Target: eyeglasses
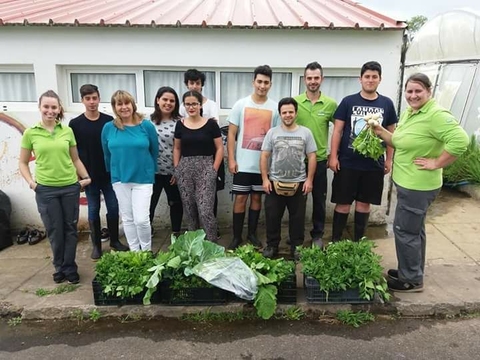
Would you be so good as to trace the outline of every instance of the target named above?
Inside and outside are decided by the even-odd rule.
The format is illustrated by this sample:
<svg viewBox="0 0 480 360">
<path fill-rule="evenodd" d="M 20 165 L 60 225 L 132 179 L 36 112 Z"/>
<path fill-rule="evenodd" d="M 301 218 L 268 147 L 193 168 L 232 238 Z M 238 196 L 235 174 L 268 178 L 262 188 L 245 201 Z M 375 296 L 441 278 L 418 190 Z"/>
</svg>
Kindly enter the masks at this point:
<svg viewBox="0 0 480 360">
<path fill-rule="evenodd" d="M 200 103 L 186 103 L 184 104 L 185 108 L 187 108 L 196 107 L 200 105 Z"/>
</svg>

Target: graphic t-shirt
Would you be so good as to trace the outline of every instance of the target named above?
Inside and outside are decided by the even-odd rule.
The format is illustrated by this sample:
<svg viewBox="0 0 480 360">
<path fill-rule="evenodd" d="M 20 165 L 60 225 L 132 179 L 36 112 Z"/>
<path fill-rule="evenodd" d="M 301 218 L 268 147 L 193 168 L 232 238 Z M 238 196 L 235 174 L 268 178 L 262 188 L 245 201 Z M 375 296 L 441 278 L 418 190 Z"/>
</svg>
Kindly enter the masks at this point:
<svg viewBox="0 0 480 360">
<path fill-rule="evenodd" d="M 286 131 L 280 126 L 268 130 L 262 146 L 262 151 L 267 151 L 271 152 L 271 162 L 269 176 L 271 181 L 296 182 L 302 182 L 306 180 L 306 174 L 305 161 L 306 155 L 317 151 L 317 147 L 312 132 L 307 128 L 299 125 L 295 131 Z"/>
<path fill-rule="evenodd" d="M 277 108 L 277 103 L 269 98 L 264 104 L 255 104 L 250 95 L 236 102 L 227 120 L 234 125 L 238 126 L 238 136 L 235 156 L 238 166 L 238 171 L 243 172 L 260 174 L 260 155 L 264 138 L 270 128 L 280 125 L 280 118 Z"/>
<path fill-rule="evenodd" d="M 158 125 L 154 122 L 152 122 L 156 129 L 158 137 L 159 147 L 159 154 L 157 162 L 158 166 L 157 173 L 163 175 L 173 175 L 173 153 L 174 133 L 175 129 L 176 121 L 172 119 L 168 120 L 162 120 Z"/>
<path fill-rule="evenodd" d="M 379 114 L 380 118 L 378 120 L 385 128 L 390 125 L 394 124 L 398 121 L 392 100 L 379 94 L 375 100 L 368 100 L 362 97 L 359 92 L 346 97 L 342 100 L 334 115 L 334 120 L 340 120 L 345 122 L 338 155 L 340 166 L 346 168 L 360 170 L 384 170 L 384 157 L 383 155 L 377 160 L 366 157 L 353 150 L 353 142 L 367 124 L 364 118 L 369 114 Z"/>
</svg>

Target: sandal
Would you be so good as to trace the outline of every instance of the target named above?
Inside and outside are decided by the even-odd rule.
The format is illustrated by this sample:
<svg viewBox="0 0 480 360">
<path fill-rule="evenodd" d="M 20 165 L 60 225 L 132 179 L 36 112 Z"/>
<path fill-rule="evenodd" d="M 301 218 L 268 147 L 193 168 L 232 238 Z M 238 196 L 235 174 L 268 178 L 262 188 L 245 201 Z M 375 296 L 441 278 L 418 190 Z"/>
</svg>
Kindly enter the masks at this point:
<svg viewBox="0 0 480 360">
<path fill-rule="evenodd" d="M 22 229 L 20 232 L 17 236 L 16 241 L 19 245 L 27 243 L 29 238 L 30 232 L 31 231 L 27 228 Z"/>
<path fill-rule="evenodd" d="M 29 245 L 34 245 L 38 243 L 46 237 L 46 235 L 44 231 L 42 231 L 34 229 L 35 230 L 30 231 L 29 238 L 28 236 L 28 241 Z"/>
</svg>

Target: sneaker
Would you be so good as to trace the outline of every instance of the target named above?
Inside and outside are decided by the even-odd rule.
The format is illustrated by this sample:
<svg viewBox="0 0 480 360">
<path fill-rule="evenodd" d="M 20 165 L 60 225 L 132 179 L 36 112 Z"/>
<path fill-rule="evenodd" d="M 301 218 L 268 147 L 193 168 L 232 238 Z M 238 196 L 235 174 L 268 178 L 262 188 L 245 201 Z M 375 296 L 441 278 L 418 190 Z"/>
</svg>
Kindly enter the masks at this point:
<svg viewBox="0 0 480 360">
<path fill-rule="evenodd" d="M 411 292 L 422 292 L 423 290 L 423 283 L 410 283 L 404 282 L 400 280 L 389 279 L 387 282 L 388 284 L 388 288 L 393 291 L 396 292 L 410 293 Z"/>
<path fill-rule="evenodd" d="M 320 247 L 318 248 L 324 249 L 325 247 L 324 243 L 323 242 L 321 237 L 315 237 L 313 238 L 312 239 L 312 245 L 315 246 Z"/>
<path fill-rule="evenodd" d="M 267 245 L 267 246 L 263 251 L 263 256 L 268 258 L 272 258 L 278 255 L 278 247 L 271 246 Z"/>
<path fill-rule="evenodd" d="M 107 242 L 109 239 L 109 230 L 106 228 L 102 228 L 101 231 L 101 241 L 103 242 Z"/>
<path fill-rule="evenodd" d="M 30 232 L 28 228 L 24 228 L 26 229 L 21 230 L 17 237 L 16 241 L 19 245 L 27 243 L 28 241 L 29 236 Z"/>
<path fill-rule="evenodd" d="M 63 283 L 66 279 L 66 277 L 64 273 L 62 272 L 57 272 L 52 275 L 55 283 Z"/>
<path fill-rule="evenodd" d="M 396 280 L 398 280 L 398 270 L 396 269 L 389 269 L 387 272 L 387 276 L 391 279 Z"/>
<path fill-rule="evenodd" d="M 43 231 L 38 230 L 34 229 L 35 230 L 30 231 L 29 235 L 28 240 L 29 245 L 34 245 L 38 243 L 46 237 L 46 233 Z"/>
<path fill-rule="evenodd" d="M 78 273 L 76 272 L 72 273 L 71 273 L 67 275 L 66 274 L 66 278 L 69 284 L 78 284 L 80 282 L 80 278 Z"/>
<path fill-rule="evenodd" d="M 291 248 L 290 253 L 291 258 L 296 262 L 299 262 L 300 260 L 300 255 L 299 251 L 295 248 Z"/>
</svg>

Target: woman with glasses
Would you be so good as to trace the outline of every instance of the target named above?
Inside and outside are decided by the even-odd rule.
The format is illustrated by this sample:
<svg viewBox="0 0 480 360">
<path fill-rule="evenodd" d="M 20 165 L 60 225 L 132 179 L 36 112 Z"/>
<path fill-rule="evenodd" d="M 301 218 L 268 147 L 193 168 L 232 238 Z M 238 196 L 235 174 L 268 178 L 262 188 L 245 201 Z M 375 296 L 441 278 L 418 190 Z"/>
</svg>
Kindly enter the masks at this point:
<svg viewBox="0 0 480 360">
<path fill-rule="evenodd" d="M 208 240 L 216 242 L 217 238 L 217 222 L 213 212 L 216 185 L 217 173 L 223 157 L 223 144 L 220 129 L 215 119 L 207 119 L 201 116 L 202 96 L 198 91 L 188 91 L 182 96 L 187 115 L 184 120 L 178 121 L 175 128 L 173 157 L 174 173 L 180 192 L 188 228 L 188 230 L 204 229 Z"/>
</svg>

